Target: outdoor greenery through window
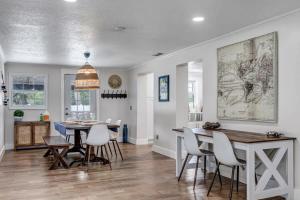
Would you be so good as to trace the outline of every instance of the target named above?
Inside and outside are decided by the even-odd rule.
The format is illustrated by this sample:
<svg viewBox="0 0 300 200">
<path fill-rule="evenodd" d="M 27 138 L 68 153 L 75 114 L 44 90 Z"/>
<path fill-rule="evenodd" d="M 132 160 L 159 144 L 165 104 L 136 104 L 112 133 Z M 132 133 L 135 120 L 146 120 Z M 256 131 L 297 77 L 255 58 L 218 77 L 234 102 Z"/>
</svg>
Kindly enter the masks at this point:
<svg viewBox="0 0 300 200">
<path fill-rule="evenodd" d="M 46 109 L 47 105 L 47 75 L 22 74 L 11 74 L 9 78 L 10 82 L 10 107 L 13 109 L 21 108 L 24 109 Z"/>
</svg>

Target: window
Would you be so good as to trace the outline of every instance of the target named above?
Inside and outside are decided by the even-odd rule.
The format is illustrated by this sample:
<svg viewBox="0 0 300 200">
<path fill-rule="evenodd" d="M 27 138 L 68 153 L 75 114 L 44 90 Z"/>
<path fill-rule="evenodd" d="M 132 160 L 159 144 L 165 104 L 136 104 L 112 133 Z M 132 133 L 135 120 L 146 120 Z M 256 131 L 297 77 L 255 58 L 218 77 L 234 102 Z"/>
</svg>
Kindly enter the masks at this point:
<svg viewBox="0 0 300 200">
<path fill-rule="evenodd" d="M 97 119 L 97 107 L 96 90 L 75 90 L 74 81 L 75 83 L 75 75 L 73 74 L 65 74 L 64 77 L 64 98 L 65 120 L 93 120 Z"/>
<path fill-rule="evenodd" d="M 13 109 L 46 109 L 47 107 L 47 75 L 39 74 L 28 74 L 18 73 L 14 73 L 9 75 L 10 98 L 10 108 Z"/>
</svg>

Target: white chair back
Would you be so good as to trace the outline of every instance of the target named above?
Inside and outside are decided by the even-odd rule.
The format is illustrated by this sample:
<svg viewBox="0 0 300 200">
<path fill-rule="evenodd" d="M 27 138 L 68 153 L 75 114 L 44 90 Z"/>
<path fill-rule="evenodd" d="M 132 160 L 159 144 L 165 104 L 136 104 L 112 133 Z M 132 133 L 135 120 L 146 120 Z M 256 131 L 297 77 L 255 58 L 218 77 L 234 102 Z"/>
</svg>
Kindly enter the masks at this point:
<svg viewBox="0 0 300 200">
<path fill-rule="evenodd" d="M 187 152 L 188 153 L 192 155 L 197 155 L 201 154 L 200 150 L 199 149 L 199 144 L 196 136 L 193 132 L 192 129 L 188 128 L 185 127 L 184 130 L 184 142 L 185 148 Z"/>
<path fill-rule="evenodd" d="M 89 132 L 86 143 L 89 145 L 96 146 L 100 146 L 108 143 L 109 141 L 109 134 L 108 130 L 107 125 L 103 124 L 97 124 L 92 126 Z"/>
<path fill-rule="evenodd" d="M 106 122 L 108 124 L 110 124 L 112 120 L 113 119 L 110 118 L 106 119 L 105 123 Z"/>
<path fill-rule="evenodd" d="M 116 121 L 112 124 L 117 125 L 121 126 L 121 124 L 122 120 L 118 120 Z"/>
<path fill-rule="evenodd" d="M 237 159 L 234 152 L 232 145 L 229 139 L 224 133 L 220 132 L 215 132 L 214 130 L 213 135 L 214 151 L 215 157 L 216 155 L 217 160 L 223 164 L 231 166 L 238 165 L 240 164 Z"/>
</svg>

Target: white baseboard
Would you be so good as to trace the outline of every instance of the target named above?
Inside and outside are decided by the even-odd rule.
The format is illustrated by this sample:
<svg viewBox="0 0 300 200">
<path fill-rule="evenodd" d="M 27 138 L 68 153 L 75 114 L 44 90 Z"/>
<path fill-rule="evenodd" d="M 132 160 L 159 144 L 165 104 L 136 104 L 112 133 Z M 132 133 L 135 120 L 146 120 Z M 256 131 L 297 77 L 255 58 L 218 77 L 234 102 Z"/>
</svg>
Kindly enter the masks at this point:
<svg viewBox="0 0 300 200">
<path fill-rule="evenodd" d="M 297 197 L 299 197 L 300 195 L 300 189 L 298 188 L 294 188 L 294 198 Z"/>
<path fill-rule="evenodd" d="M 139 145 L 144 145 L 149 144 L 148 139 L 147 138 L 143 139 L 139 139 L 131 138 L 129 136 L 128 141 L 129 143 Z"/>
<path fill-rule="evenodd" d="M 176 158 L 176 152 L 172 150 L 156 145 L 153 145 L 152 147 L 152 151 L 153 151 L 157 153 L 161 154 L 174 159 Z"/>
<path fill-rule="evenodd" d="M 129 136 L 128 141 L 128 142 L 132 144 L 136 144 L 136 139 L 134 138 L 130 138 Z"/>
<path fill-rule="evenodd" d="M 140 139 L 137 139 L 136 142 L 137 145 L 144 145 L 149 144 L 148 139 L 149 138 L 144 138 Z"/>
<path fill-rule="evenodd" d="M 14 150 L 14 144 L 5 144 L 5 150 Z"/>
<path fill-rule="evenodd" d="M 0 161 L 2 161 L 2 159 L 5 153 L 5 146 L 4 144 L 0 151 Z"/>
</svg>

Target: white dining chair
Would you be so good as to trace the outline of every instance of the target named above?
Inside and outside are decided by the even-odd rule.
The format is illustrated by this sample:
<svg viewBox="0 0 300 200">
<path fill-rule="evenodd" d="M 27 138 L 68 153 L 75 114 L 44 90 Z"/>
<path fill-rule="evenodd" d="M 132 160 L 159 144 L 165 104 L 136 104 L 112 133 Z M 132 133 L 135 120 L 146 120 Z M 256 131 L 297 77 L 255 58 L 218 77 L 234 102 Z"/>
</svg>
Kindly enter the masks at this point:
<svg viewBox="0 0 300 200">
<path fill-rule="evenodd" d="M 106 146 L 107 143 L 108 145 L 109 139 L 109 134 L 108 129 L 106 124 L 95 124 L 97 125 L 93 125 L 90 130 L 86 141 L 87 147 L 87 151 L 86 151 L 88 155 L 86 156 L 88 157 L 87 164 L 87 171 L 88 171 L 90 159 L 90 155 L 91 149 L 92 146 L 97 147 L 101 147 L 101 151 L 103 146 L 109 163 L 110 169 L 112 169 L 111 167 L 111 163 L 109 158 Z"/>
<path fill-rule="evenodd" d="M 178 182 L 180 181 L 181 177 L 186 165 L 187 161 L 190 156 L 196 156 L 197 158 L 196 167 L 195 172 L 193 189 L 195 189 L 196 180 L 197 176 L 198 166 L 200 157 L 203 157 L 204 161 L 204 178 L 206 175 L 206 162 L 207 156 L 214 156 L 214 153 L 210 151 L 202 149 L 199 148 L 202 142 L 198 140 L 196 136 L 190 128 L 184 128 L 184 145 L 187 152 L 187 154 L 182 167 L 180 174 L 178 178 Z M 221 176 L 219 171 L 218 170 L 219 177 L 220 183 L 221 181 Z M 218 161 L 215 158 L 216 162 Z"/>
<path fill-rule="evenodd" d="M 221 132 L 213 132 L 213 137 L 214 153 L 216 157 L 218 162 L 217 167 L 207 194 L 207 196 L 208 196 L 213 186 L 216 175 L 219 170 L 220 165 L 223 165 L 228 166 L 232 168 L 231 181 L 230 191 L 229 198 L 231 200 L 232 196 L 234 180 L 235 169 L 237 169 L 237 190 L 238 192 L 239 176 L 239 168 L 240 166 L 244 167 L 246 163 L 246 161 L 237 158 L 235 154 L 231 143 L 227 135 Z"/>
<path fill-rule="evenodd" d="M 110 118 L 106 119 L 105 123 L 110 124 L 112 120 L 113 119 Z"/>
<path fill-rule="evenodd" d="M 117 140 L 120 134 L 118 129 L 114 130 L 109 130 L 110 136 L 110 141 L 112 142 L 114 150 L 116 156 L 117 158 L 117 151 L 115 146 L 117 146 L 118 150 L 122 160 L 123 160 L 123 156 L 121 151 Z M 120 126 L 119 127 L 121 126 L 121 122 L 123 121 L 120 120 L 118 120 L 113 123 L 111 124 L 116 125 Z M 108 145 L 111 152 L 112 155 L 112 153 L 109 143 Z"/>
</svg>

